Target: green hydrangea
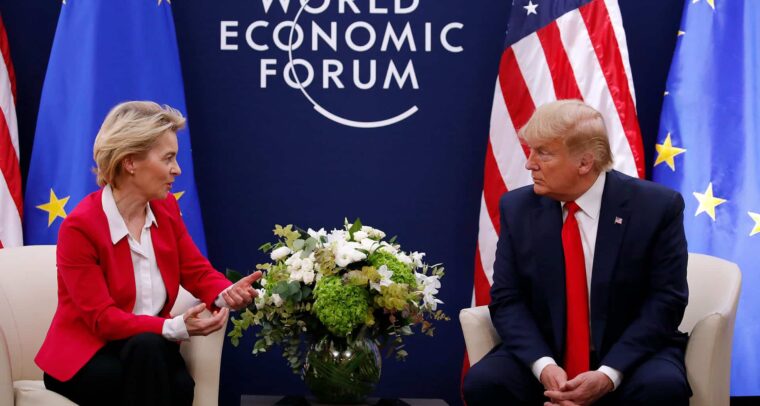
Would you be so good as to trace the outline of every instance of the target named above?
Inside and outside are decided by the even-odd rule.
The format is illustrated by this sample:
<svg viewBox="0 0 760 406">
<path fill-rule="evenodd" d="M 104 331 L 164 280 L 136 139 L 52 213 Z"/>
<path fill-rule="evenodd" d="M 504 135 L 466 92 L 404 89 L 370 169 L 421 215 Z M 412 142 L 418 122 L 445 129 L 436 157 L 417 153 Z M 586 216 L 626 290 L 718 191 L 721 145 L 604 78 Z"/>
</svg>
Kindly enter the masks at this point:
<svg viewBox="0 0 760 406">
<path fill-rule="evenodd" d="M 339 276 L 329 276 L 321 279 L 316 285 L 314 292 L 315 301 L 312 310 L 317 317 L 330 332 L 338 336 L 345 336 L 366 322 L 369 309 L 369 294 L 366 287 L 351 285 L 344 285 Z"/>
<path fill-rule="evenodd" d="M 403 283 L 412 287 L 416 287 L 416 281 L 411 267 L 398 260 L 393 254 L 383 251 L 377 250 L 370 255 L 366 260 L 377 269 L 384 265 L 393 272 L 391 280 L 396 283 Z"/>
</svg>

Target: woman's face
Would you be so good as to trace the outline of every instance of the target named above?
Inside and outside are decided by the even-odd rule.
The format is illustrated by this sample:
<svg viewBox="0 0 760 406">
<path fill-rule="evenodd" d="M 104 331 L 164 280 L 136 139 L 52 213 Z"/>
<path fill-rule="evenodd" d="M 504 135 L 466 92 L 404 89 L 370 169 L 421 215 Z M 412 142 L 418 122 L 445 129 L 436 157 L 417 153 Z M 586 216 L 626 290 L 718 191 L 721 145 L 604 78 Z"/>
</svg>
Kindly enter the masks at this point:
<svg viewBox="0 0 760 406">
<path fill-rule="evenodd" d="M 133 160 L 132 168 L 135 173 L 130 173 L 133 183 L 144 195 L 149 200 L 165 198 L 172 187 L 175 178 L 181 174 L 181 170 L 177 161 L 178 145 L 177 136 L 173 131 L 168 131 L 158 138 L 154 146 L 142 157 Z"/>
</svg>

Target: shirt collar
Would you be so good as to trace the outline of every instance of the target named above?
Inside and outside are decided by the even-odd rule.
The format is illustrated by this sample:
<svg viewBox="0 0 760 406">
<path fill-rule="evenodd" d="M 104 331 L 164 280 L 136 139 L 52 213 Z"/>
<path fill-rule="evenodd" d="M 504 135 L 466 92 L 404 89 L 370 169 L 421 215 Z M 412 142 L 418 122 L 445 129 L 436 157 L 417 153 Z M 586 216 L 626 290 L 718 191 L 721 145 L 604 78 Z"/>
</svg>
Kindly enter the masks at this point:
<svg viewBox="0 0 760 406">
<path fill-rule="evenodd" d="M 581 211 L 593 219 L 597 219 L 599 215 L 606 177 L 606 172 L 602 171 L 597 178 L 593 185 L 583 194 L 574 201 L 579 207 Z M 563 210 L 566 202 L 562 202 L 562 203 Z"/>
<path fill-rule="evenodd" d="M 119 212 L 114 199 L 112 189 L 110 185 L 106 185 L 103 190 L 101 199 L 103 208 L 107 219 L 112 243 L 115 244 L 130 233 L 123 218 Z M 146 216 L 144 228 L 148 228 L 153 224 L 158 225 L 155 217 L 151 209 L 150 204 L 146 204 Z"/>
</svg>

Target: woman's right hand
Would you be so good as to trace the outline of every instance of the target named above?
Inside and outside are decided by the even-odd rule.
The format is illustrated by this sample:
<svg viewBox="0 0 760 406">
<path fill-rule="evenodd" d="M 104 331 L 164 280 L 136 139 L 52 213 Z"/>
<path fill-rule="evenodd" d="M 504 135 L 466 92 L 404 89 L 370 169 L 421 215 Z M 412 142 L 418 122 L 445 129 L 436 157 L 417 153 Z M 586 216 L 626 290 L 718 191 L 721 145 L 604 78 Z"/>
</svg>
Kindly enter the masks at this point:
<svg viewBox="0 0 760 406">
<path fill-rule="evenodd" d="M 206 336 L 226 326 L 227 320 L 229 313 L 229 309 L 223 308 L 214 312 L 211 317 L 200 318 L 200 314 L 206 309 L 205 303 L 201 303 L 187 310 L 183 315 L 187 331 L 190 336 Z"/>
</svg>

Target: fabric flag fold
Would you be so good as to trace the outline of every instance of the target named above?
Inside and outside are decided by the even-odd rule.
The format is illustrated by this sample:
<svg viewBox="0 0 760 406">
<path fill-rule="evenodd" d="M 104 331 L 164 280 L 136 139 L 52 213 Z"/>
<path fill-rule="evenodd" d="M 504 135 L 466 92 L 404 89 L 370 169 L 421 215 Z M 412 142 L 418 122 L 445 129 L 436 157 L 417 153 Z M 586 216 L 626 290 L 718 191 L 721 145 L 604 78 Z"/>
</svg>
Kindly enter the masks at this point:
<svg viewBox="0 0 760 406">
<path fill-rule="evenodd" d="M 19 147 L 15 103 L 15 76 L 13 66 L 11 62 L 9 44 L 4 24 L 0 18 L 0 50 L 2 57 L 0 64 L 0 132 L 0 248 L 19 246 L 23 244 L 22 229 L 22 215 L 23 211 L 22 198 L 22 186 L 19 163 Z"/>
<path fill-rule="evenodd" d="M 653 175 L 654 180 L 681 191 L 686 203 L 684 219 L 689 251 L 717 256 L 738 263 L 742 272 L 743 286 L 734 333 L 731 392 L 734 396 L 760 396 L 760 355 L 757 338 L 760 333 L 759 296 L 754 293 L 760 289 L 757 255 L 760 247 L 760 105 L 760 3 L 753 1 L 711 1 L 685 2 L 676 49 L 668 77 L 660 124 Z"/>
<path fill-rule="evenodd" d="M 25 199 L 24 227 L 26 244 L 54 244 L 62 221 L 84 196 L 97 189 L 93 169 L 92 145 L 101 123 L 110 109 L 120 102 L 131 100 L 149 100 L 174 107 L 187 116 L 177 43 L 171 7 L 169 2 L 68 0 L 62 5 L 42 93 Z M 205 253 L 205 241 L 193 170 L 189 128 L 178 132 L 180 150 L 178 159 L 183 171 L 175 183 L 173 192 L 178 199 L 185 223 L 196 244 Z"/>
</svg>

